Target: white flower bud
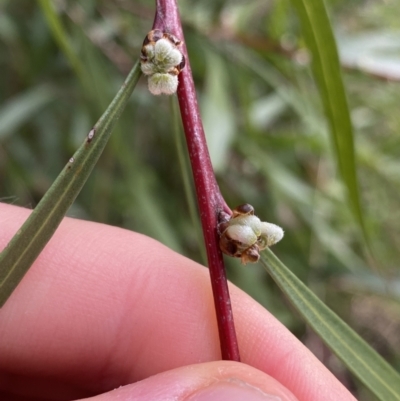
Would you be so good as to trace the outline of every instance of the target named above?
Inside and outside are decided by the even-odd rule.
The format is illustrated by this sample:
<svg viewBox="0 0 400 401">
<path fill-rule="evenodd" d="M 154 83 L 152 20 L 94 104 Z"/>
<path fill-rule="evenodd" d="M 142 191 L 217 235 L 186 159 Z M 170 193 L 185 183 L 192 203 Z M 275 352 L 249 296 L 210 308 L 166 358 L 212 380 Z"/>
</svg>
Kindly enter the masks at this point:
<svg viewBox="0 0 400 401">
<path fill-rule="evenodd" d="M 152 75 L 158 71 L 155 70 L 157 70 L 154 64 L 153 63 L 148 61 L 149 62 L 142 62 L 141 65 L 141 69 L 144 75 Z"/>
<path fill-rule="evenodd" d="M 231 225 L 226 229 L 225 234 L 230 240 L 236 241 L 244 246 L 249 247 L 253 245 L 257 241 L 257 237 L 251 227 L 243 225 Z"/>
<path fill-rule="evenodd" d="M 171 34 L 163 32 L 160 30 L 156 29 L 149 32 L 143 43 L 141 55 L 141 69 L 144 75 L 148 76 L 148 87 L 151 93 L 155 95 L 165 94 L 169 95 L 176 92 L 178 85 L 178 81 L 177 77 L 185 65 L 185 59 L 183 55 L 177 47 L 181 44 L 181 41 Z"/>
<path fill-rule="evenodd" d="M 170 95 L 176 92 L 178 84 L 178 78 L 176 75 L 156 73 L 148 77 L 148 86 L 149 90 L 153 95 L 157 95 L 164 94 Z"/>
<path fill-rule="evenodd" d="M 261 235 L 261 224 L 262 224 L 260 220 L 257 216 L 253 215 L 243 215 L 231 219 L 230 221 L 230 225 L 242 225 L 250 227 L 256 235 L 257 237 Z"/>
<path fill-rule="evenodd" d="M 261 232 L 259 240 L 259 245 L 260 249 L 265 249 L 265 248 L 273 245 L 280 241 L 283 238 L 284 234 L 283 229 L 277 225 L 276 225 L 272 223 L 265 222 L 261 222 Z"/>
<path fill-rule="evenodd" d="M 173 68 L 181 63 L 182 59 L 182 53 L 177 49 L 175 47 L 169 40 L 165 39 L 161 39 L 156 42 L 155 46 L 154 59 L 154 64 L 156 64 L 158 68 L 160 73 L 167 73 Z"/>
<path fill-rule="evenodd" d="M 243 264 L 250 263 L 256 263 L 259 259 L 259 252 L 281 240 L 284 234 L 282 228 L 274 224 L 266 222 L 261 222 L 259 218 L 254 215 L 254 210 L 252 206 L 248 204 L 243 204 L 234 209 L 231 217 L 222 211 L 219 215 L 219 219 L 218 232 L 220 236 L 219 244 L 221 251 L 230 256 L 240 258 Z"/>
</svg>

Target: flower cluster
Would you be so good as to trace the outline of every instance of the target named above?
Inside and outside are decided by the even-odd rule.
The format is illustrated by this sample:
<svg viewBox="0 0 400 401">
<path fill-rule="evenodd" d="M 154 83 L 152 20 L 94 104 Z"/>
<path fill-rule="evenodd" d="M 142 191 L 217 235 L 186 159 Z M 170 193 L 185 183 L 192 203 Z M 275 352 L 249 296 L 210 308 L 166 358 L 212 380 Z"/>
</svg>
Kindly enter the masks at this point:
<svg viewBox="0 0 400 401">
<path fill-rule="evenodd" d="M 254 263 L 258 261 L 260 257 L 259 252 L 281 240 L 284 234 L 282 228 L 274 224 L 266 222 L 261 222 L 259 218 L 254 215 L 254 208 L 248 204 L 244 204 L 234 209 L 231 217 L 223 212 L 220 215 L 220 222 L 218 226 L 218 230 L 220 235 L 220 248 L 222 252 L 230 256 L 241 258 L 243 264 L 250 262 Z"/>
<path fill-rule="evenodd" d="M 164 33 L 160 30 L 156 29 L 149 32 L 144 41 L 141 53 L 141 67 L 142 71 L 148 78 L 148 87 L 151 93 L 155 95 L 165 94 L 169 95 L 176 92 L 178 84 L 178 76 L 185 65 L 185 58 L 178 48 L 181 44 L 181 41 L 171 34 Z"/>
</svg>

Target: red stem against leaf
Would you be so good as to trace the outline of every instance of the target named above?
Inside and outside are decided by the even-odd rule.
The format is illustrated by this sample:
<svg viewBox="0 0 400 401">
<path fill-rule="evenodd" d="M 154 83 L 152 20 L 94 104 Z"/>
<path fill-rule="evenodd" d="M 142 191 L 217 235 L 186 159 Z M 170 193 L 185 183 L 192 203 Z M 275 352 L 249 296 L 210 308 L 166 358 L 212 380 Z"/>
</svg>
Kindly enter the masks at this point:
<svg viewBox="0 0 400 401">
<path fill-rule="evenodd" d="M 186 59 L 186 65 L 179 76 L 178 97 L 183 124 L 192 167 L 207 254 L 212 287 L 219 331 L 222 359 L 236 361 L 240 360 L 226 275 L 221 251 L 218 244 L 219 240 L 217 230 L 218 214 L 222 211 L 232 214 L 222 196 L 215 178 L 207 146 L 203 127 L 196 98 L 196 94 L 186 47 L 184 43 L 181 50 Z M 183 33 L 176 0 L 157 0 L 157 6 L 153 29 L 158 29 L 172 34 L 183 40 Z"/>
</svg>

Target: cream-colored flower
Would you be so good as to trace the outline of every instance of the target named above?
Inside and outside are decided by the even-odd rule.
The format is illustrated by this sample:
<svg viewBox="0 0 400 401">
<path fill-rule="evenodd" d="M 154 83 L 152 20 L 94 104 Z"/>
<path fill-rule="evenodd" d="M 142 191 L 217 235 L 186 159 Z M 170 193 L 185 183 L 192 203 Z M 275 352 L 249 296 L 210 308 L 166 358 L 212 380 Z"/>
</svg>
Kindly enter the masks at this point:
<svg viewBox="0 0 400 401">
<path fill-rule="evenodd" d="M 272 223 L 265 222 L 261 222 L 261 227 L 260 225 L 261 232 L 259 240 L 259 244 L 260 250 L 265 249 L 265 248 L 273 245 L 280 241 L 283 237 L 284 233 L 283 229 L 279 226 Z"/>
<path fill-rule="evenodd" d="M 169 95 L 176 92 L 178 84 L 178 80 L 177 76 L 184 65 L 182 62 L 183 58 L 183 54 L 177 49 L 176 44 L 169 39 L 165 38 L 161 38 L 156 41 L 151 41 L 143 46 L 142 51 L 141 70 L 148 78 L 148 87 L 151 93 L 155 95 L 165 94 Z"/>
<path fill-rule="evenodd" d="M 159 95 L 163 94 L 170 95 L 176 92 L 178 84 L 178 78 L 176 75 L 172 75 L 167 73 L 156 73 L 148 77 L 148 87 L 150 92 L 154 95 Z"/>
<path fill-rule="evenodd" d="M 272 245 L 280 241 L 283 237 L 284 233 L 281 227 L 271 223 L 265 222 L 261 222 L 259 218 L 254 215 L 254 208 L 248 204 L 243 204 L 234 209 L 232 217 L 223 212 L 220 214 L 218 230 L 220 235 L 220 249 L 226 254 L 231 256 L 240 258 L 243 264 L 251 262 L 253 263 L 259 260 L 259 252 Z"/>
<path fill-rule="evenodd" d="M 251 227 L 244 225 L 233 224 L 235 225 L 230 225 L 227 229 L 225 233 L 230 239 L 239 243 L 244 246 L 249 247 L 256 243 L 258 238 Z"/>
<path fill-rule="evenodd" d="M 158 72 L 163 73 L 168 73 L 172 69 L 181 63 L 182 59 L 182 54 L 169 40 L 165 39 L 160 39 L 155 43 L 154 56 L 152 61 L 159 70 Z"/>
</svg>

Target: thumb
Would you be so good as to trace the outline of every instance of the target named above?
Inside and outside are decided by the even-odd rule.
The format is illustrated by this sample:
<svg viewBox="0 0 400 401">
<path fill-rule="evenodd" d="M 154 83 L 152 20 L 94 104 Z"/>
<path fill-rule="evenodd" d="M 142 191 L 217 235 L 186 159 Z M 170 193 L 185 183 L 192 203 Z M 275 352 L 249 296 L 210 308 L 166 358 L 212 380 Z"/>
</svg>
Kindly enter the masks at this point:
<svg viewBox="0 0 400 401">
<path fill-rule="evenodd" d="M 293 394 L 273 378 L 258 370 L 247 365 L 235 362 L 219 361 L 183 367 L 155 375 L 136 383 L 124 386 L 110 392 L 91 398 L 90 401 L 149 401 L 167 400 L 182 401 L 219 401 L 223 400 L 238 401 L 297 401 Z"/>
</svg>

